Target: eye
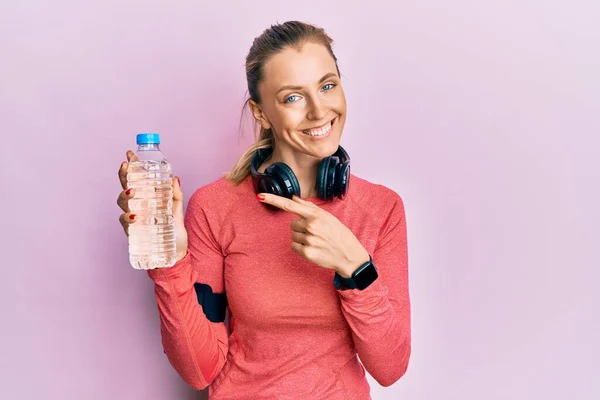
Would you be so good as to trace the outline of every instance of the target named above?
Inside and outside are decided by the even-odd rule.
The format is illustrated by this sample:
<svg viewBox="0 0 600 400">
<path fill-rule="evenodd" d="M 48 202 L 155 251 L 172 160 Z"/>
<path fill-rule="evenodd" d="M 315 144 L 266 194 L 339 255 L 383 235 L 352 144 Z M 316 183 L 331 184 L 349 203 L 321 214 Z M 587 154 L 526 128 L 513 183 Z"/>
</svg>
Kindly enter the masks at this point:
<svg viewBox="0 0 600 400">
<path fill-rule="evenodd" d="M 325 85 L 321 88 L 326 91 L 333 89 L 335 86 L 334 84 L 330 83 Z"/>
<path fill-rule="evenodd" d="M 296 101 L 296 99 L 300 96 L 294 95 L 288 97 L 283 101 L 286 103 L 291 103 L 295 101 Z"/>
</svg>

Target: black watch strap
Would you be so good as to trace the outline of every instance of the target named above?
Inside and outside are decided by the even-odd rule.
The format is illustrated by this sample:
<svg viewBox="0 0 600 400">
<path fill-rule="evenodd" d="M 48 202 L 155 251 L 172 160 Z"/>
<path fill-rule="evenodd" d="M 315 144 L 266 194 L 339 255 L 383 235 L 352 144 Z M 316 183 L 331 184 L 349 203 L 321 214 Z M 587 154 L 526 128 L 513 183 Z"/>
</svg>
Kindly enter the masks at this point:
<svg viewBox="0 0 600 400">
<path fill-rule="evenodd" d="M 378 278 L 378 273 L 376 268 L 372 261 L 372 257 L 369 255 L 369 260 L 355 270 L 350 278 L 344 278 L 336 272 L 334 276 L 334 285 L 337 290 L 355 289 L 362 290 L 366 289 L 369 286 Z"/>
<path fill-rule="evenodd" d="M 334 285 L 336 289 L 341 290 L 354 289 L 356 288 L 356 284 L 354 280 L 352 277 L 348 278 L 345 278 L 340 275 L 336 272 L 334 278 Z"/>
</svg>

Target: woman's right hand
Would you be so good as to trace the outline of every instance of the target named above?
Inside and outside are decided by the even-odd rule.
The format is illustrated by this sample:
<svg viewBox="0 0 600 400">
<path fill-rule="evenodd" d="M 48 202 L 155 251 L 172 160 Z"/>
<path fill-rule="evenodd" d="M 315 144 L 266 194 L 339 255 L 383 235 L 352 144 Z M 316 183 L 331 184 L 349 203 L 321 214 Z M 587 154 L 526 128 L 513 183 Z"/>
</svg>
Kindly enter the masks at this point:
<svg viewBox="0 0 600 400">
<path fill-rule="evenodd" d="M 186 230 L 184 224 L 183 201 L 183 193 L 181 189 L 179 177 L 174 177 L 172 181 L 173 189 L 173 214 L 175 226 L 177 261 L 183 259 L 187 253 L 188 243 Z M 131 151 L 127 151 L 127 161 L 121 164 L 118 174 L 123 190 L 118 196 L 117 203 L 124 213 L 120 215 L 119 220 L 127 236 L 130 225 L 136 221 L 135 215 L 130 212 L 128 204 L 128 200 L 133 198 L 135 194 L 135 189 L 127 189 L 127 170 L 129 162 L 133 162 L 138 160 L 137 156 Z"/>
</svg>

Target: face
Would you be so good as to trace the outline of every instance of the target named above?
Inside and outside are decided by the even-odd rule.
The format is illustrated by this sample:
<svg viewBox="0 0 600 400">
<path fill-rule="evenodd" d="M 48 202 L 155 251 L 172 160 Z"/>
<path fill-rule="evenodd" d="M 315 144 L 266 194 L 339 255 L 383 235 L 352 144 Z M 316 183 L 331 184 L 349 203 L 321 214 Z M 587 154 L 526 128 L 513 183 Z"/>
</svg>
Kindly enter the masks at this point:
<svg viewBox="0 0 600 400">
<path fill-rule="evenodd" d="M 287 48 L 272 57 L 264 66 L 264 78 L 259 87 L 261 105 L 250 102 L 254 115 L 264 128 L 271 128 L 274 132 L 277 150 L 284 152 L 297 152 L 319 158 L 328 157 L 336 151 L 342 134 L 346 116 L 346 101 L 334 59 L 323 45 L 307 42 L 300 51 L 292 48 Z"/>
</svg>

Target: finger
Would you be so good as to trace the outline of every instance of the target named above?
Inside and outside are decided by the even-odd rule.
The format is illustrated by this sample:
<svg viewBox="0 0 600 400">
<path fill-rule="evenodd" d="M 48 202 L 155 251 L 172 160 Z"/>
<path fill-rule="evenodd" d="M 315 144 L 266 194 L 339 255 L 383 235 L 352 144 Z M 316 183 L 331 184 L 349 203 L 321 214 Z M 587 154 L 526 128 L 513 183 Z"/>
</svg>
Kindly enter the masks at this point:
<svg viewBox="0 0 600 400">
<path fill-rule="evenodd" d="M 123 213 L 119 218 L 119 220 L 126 234 L 128 235 L 128 231 L 130 224 L 134 223 L 136 221 L 136 217 L 135 214 L 129 213 Z"/>
<path fill-rule="evenodd" d="M 310 240 L 308 235 L 304 233 L 292 231 L 292 241 L 299 244 L 307 246 L 311 245 Z"/>
<path fill-rule="evenodd" d="M 290 226 L 292 230 L 293 231 L 301 233 L 307 233 L 308 231 L 306 225 L 307 220 L 303 218 L 299 219 L 297 219 L 291 222 Z"/>
<path fill-rule="evenodd" d="M 294 252 L 298 254 L 305 259 L 313 262 L 317 263 L 318 259 L 318 254 L 319 250 L 311 246 L 307 246 L 296 242 L 292 242 L 291 247 Z"/>
<path fill-rule="evenodd" d="M 126 153 L 127 158 L 128 162 L 132 162 L 139 161 L 138 157 L 137 156 L 133 151 L 129 150 Z"/>
<path fill-rule="evenodd" d="M 126 162 L 122 162 L 119 169 L 118 173 L 120 182 L 123 189 L 127 189 L 127 171 L 128 163 Z"/>
<path fill-rule="evenodd" d="M 118 173 L 122 188 L 127 190 L 127 173 L 128 163 L 136 161 L 138 161 L 138 157 L 135 154 L 135 153 L 130 150 L 129 149 L 126 153 L 127 161 L 121 163 Z"/>
<path fill-rule="evenodd" d="M 264 203 L 269 204 L 285 211 L 291 212 L 301 217 L 308 217 L 312 216 L 314 212 L 314 208 L 286 198 L 279 196 L 267 193 L 262 193 L 258 196 L 263 196 L 263 200 L 258 199 Z"/>
<path fill-rule="evenodd" d="M 296 242 L 292 242 L 291 247 L 294 252 L 305 258 L 306 258 L 305 254 L 306 246 Z"/>
<path fill-rule="evenodd" d="M 129 205 L 128 203 L 129 199 L 133 198 L 135 194 L 135 190 L 133 189 L 128 189 L 123 191 L 119 194 L 119 195 L 117 199 L 117 203 L 120 208 L 125 212 L 129 212 Z"/>
</svg>

